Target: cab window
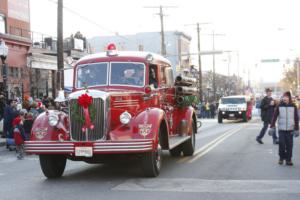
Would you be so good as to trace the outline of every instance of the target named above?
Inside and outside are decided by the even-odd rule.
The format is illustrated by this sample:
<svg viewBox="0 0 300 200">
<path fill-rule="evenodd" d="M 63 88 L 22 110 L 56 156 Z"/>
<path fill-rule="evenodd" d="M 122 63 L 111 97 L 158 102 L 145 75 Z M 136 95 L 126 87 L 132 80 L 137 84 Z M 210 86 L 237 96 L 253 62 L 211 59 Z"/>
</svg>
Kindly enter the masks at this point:
<svg viewBox="0 0 300 200">
<path fill-rule="evenodd" d="M 157 88 L 158 86 L 157 70 L 157 66 L 155 65 L 149 65 L 149 85 L 154 88 Z"/>
</svg>

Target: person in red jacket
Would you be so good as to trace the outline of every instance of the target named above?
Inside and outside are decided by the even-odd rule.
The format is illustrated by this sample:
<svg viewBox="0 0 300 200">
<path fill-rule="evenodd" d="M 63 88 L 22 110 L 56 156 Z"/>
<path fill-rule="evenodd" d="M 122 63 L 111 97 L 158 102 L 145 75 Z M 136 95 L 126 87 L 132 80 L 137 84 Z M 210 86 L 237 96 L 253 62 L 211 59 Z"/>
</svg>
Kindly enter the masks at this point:
<svg viewBox="0 0 300 200">
<path fill-rule="evenodd" d="M 24 155 L 24 150 L 25 132 L 23 126 L 23 121 L 21 116 L 17 116 L 13 121 L 13 134 L 16 146 L 16 151 L 18 160 L 19 159 L 23 159 Z"/>
</svg>

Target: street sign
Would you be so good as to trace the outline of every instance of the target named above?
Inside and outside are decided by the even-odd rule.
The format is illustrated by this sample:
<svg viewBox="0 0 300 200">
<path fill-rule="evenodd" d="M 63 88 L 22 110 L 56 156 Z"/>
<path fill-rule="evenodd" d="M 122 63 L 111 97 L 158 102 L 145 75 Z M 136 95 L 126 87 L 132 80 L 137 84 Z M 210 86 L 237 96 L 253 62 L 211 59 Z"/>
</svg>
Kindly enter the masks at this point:
<svg viewBox="0 0 300 200">
<path fill-rule="evenodd" d="M 264 63 L 276 62 L 280 62 L 280 59 L 262 59 L 261 62 Z"/>
</svg>

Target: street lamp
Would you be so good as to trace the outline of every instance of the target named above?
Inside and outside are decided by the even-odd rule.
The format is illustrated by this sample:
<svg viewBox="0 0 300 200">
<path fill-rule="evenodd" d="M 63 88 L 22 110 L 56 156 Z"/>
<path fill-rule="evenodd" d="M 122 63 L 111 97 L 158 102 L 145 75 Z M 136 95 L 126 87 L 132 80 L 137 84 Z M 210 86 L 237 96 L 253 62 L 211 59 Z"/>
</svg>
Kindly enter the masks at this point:
<svg viewBox="0 0 300 200">
<path fill-rule="evenodd" d="M 7 67 L 5 61 L 7 57 L 8 53 L 8 47 L 6 45 L 4 40 L 2 38 L 0 46 L 0 55 L 2 63 L 2 71 L 3 83 L 3 87 L 6 100 L 7 100 L 8 96 L 7 85 Z"/>
</svg>

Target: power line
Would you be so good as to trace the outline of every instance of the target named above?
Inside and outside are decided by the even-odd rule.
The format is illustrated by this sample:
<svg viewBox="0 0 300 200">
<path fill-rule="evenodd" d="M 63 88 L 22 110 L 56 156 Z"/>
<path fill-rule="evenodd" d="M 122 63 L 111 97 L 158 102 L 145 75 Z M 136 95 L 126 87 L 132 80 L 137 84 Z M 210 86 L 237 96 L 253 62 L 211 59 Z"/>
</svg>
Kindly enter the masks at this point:
<svg viewBox="0 0 300 200">
<path fill-rule="evenodd" d="M 124 36 L 118 35 L 118 31 L 114 31 L 105 27 L 90 19 L 84 16 L 68 7 L 64 6 L 63 7 L 64 9 L 73 14 L 94 25 L 101 29 L 114 34 L 115 36 L 126 40 L 134 43 L 137 44 L 137 42 Z M 47 0 L 50 2 L 57 4 L 57 1 L 51 0 Z"/>
</svg>

